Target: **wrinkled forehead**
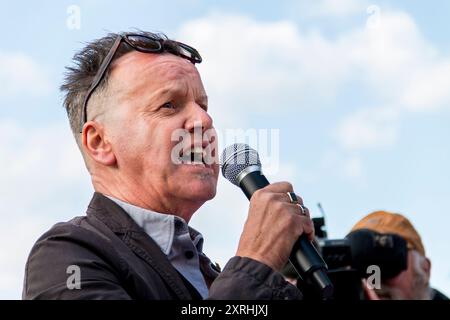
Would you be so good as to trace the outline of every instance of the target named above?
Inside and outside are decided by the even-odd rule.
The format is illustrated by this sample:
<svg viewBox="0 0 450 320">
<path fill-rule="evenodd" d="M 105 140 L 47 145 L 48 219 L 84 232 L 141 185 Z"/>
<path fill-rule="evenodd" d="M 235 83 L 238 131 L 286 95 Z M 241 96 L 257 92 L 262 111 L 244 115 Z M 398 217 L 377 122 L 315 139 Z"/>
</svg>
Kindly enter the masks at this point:
<svg viewBox="0 0 450 320">
<path fill-rule="evenodd" d="M 136 86 L 145 85 L 149 87 L 158 87 L 176 80 L 185 80 L 193 86 L 201 85 L 201 79 L 196 67 L 188 60 L 168 53 L 158 54 L 143 53 L 134 51 L 124 55 L 114 62 L 111 76 L 114 80 L 131 89 Z"/>
</svg>

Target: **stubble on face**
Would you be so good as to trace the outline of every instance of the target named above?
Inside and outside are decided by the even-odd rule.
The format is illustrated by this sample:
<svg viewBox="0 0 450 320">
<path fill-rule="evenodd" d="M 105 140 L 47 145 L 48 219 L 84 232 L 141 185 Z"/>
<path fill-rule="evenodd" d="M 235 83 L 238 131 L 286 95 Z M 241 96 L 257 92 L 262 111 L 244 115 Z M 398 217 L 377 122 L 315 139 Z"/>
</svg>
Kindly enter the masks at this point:
<svg viewBox="0 0 450 320">
<path fill-rule="evenodd" d="M 417 252 L 409 251 L 408 254 L 408 268 L 404 271 L 394 278 L 382 282 L 380 289 L 376 289 L 376 293 L 381 299 L 392 300 L 426 300 L 430 299 L 429 279 L 426 273 L 422 268 L 422 260 L 426 258 L 422 256 Z"/>
</svg>

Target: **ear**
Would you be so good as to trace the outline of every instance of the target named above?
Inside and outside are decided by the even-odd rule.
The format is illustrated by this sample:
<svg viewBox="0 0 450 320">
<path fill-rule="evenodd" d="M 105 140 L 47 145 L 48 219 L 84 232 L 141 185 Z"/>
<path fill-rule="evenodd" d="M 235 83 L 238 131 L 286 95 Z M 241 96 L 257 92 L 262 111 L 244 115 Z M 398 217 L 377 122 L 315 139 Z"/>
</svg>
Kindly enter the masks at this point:
<svg viewBox="0 0 450 320">
<path fill-rule="evenodd" d="M 105 166 L 111 166 L 116 164 L 116 158 L 112 148 L 112 146 L 107 136 L 106 137 L 105 129 L 103 125 L 97 122 L 93 121 L 87 121 L 83 127 L 82 136 L 82 142 L 84 149 L 85 153 L 94 161 Z"/>
<path fill-rule="evenodd" d="M 422 268 L 425 272 L 427 274 L 428 280 L 430 279 L 431 271 L 431 262 L 429 258 L 425 257 L 422 262 Z"/>
</svg>

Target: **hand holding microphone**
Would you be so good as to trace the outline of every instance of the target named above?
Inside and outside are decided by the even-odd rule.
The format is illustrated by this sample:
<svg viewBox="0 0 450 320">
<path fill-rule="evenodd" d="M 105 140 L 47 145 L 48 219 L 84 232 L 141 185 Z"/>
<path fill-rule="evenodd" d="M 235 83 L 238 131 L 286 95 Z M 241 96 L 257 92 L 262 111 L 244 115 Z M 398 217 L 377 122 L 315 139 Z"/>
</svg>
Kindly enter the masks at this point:
<svg viewBox="0 0 450 320">
<path fill-rule="evenodd" d="M 279 183 L 270 184 L 263 188 L 256 191 L 252 196 L 250 200 L 250 205 L 247 218 L 237 251 L 237 255 L 249 257 L 264 263 L 273 269 L 279 271 L 283 268 L 289 257 L 295 241 L 304 233 L 311 241 L 314 235 L 314 227 L 312 222 L 308 215 L 302 215 L 299 205 L 291 202 L 288 193 L 293 191 L 292 185 L 287 182 L 277 182 Z"/>
<path fill-rule="evenodd" d="M 324 298 L 332 298 L 333 286 L 326 273 L 327 267 L 324 261 L 311 243 L 314 236 L 314 228 L 307 209 L 303 206 L 302 199 L 294 194 L 291 183 L 283 182 L 270 184 L 261 171 L 261 165 L 257 151 L 244 144 L 235 144 L 228 147 L 223 151 L 221 161 L 222 173 L 227 180 L 240 187 L 250 201 L 249 213 L 239 243 L 237 255 L 251 258 L 262 262 L 279 272 L 289 259 L 303 279 L 312 283 Z"/>
</svg>

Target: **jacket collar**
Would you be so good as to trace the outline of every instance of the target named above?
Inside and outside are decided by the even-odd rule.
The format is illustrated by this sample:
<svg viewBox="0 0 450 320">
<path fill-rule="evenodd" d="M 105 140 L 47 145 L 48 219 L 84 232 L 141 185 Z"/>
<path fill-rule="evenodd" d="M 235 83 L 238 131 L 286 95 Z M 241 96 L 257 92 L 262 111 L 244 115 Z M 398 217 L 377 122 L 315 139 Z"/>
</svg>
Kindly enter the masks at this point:
<svg viewBox="0 0 450 320">
<path fill-rule="evenodd" d="M 104 224 L 122 240 L 134 253 L 140 257 L 156 271 L 172 289 L 180 299 L 186 300 L 193 299 L 176 270 L 170 263 L 166 256 L 152 238 L 146 234 L 144 230 L 137 225 L 132 219 L 121 207 L 111 200 L 100 193 L 95 192 L 87 210 L 87 216 L 96 218 Z"/>
</svg>

